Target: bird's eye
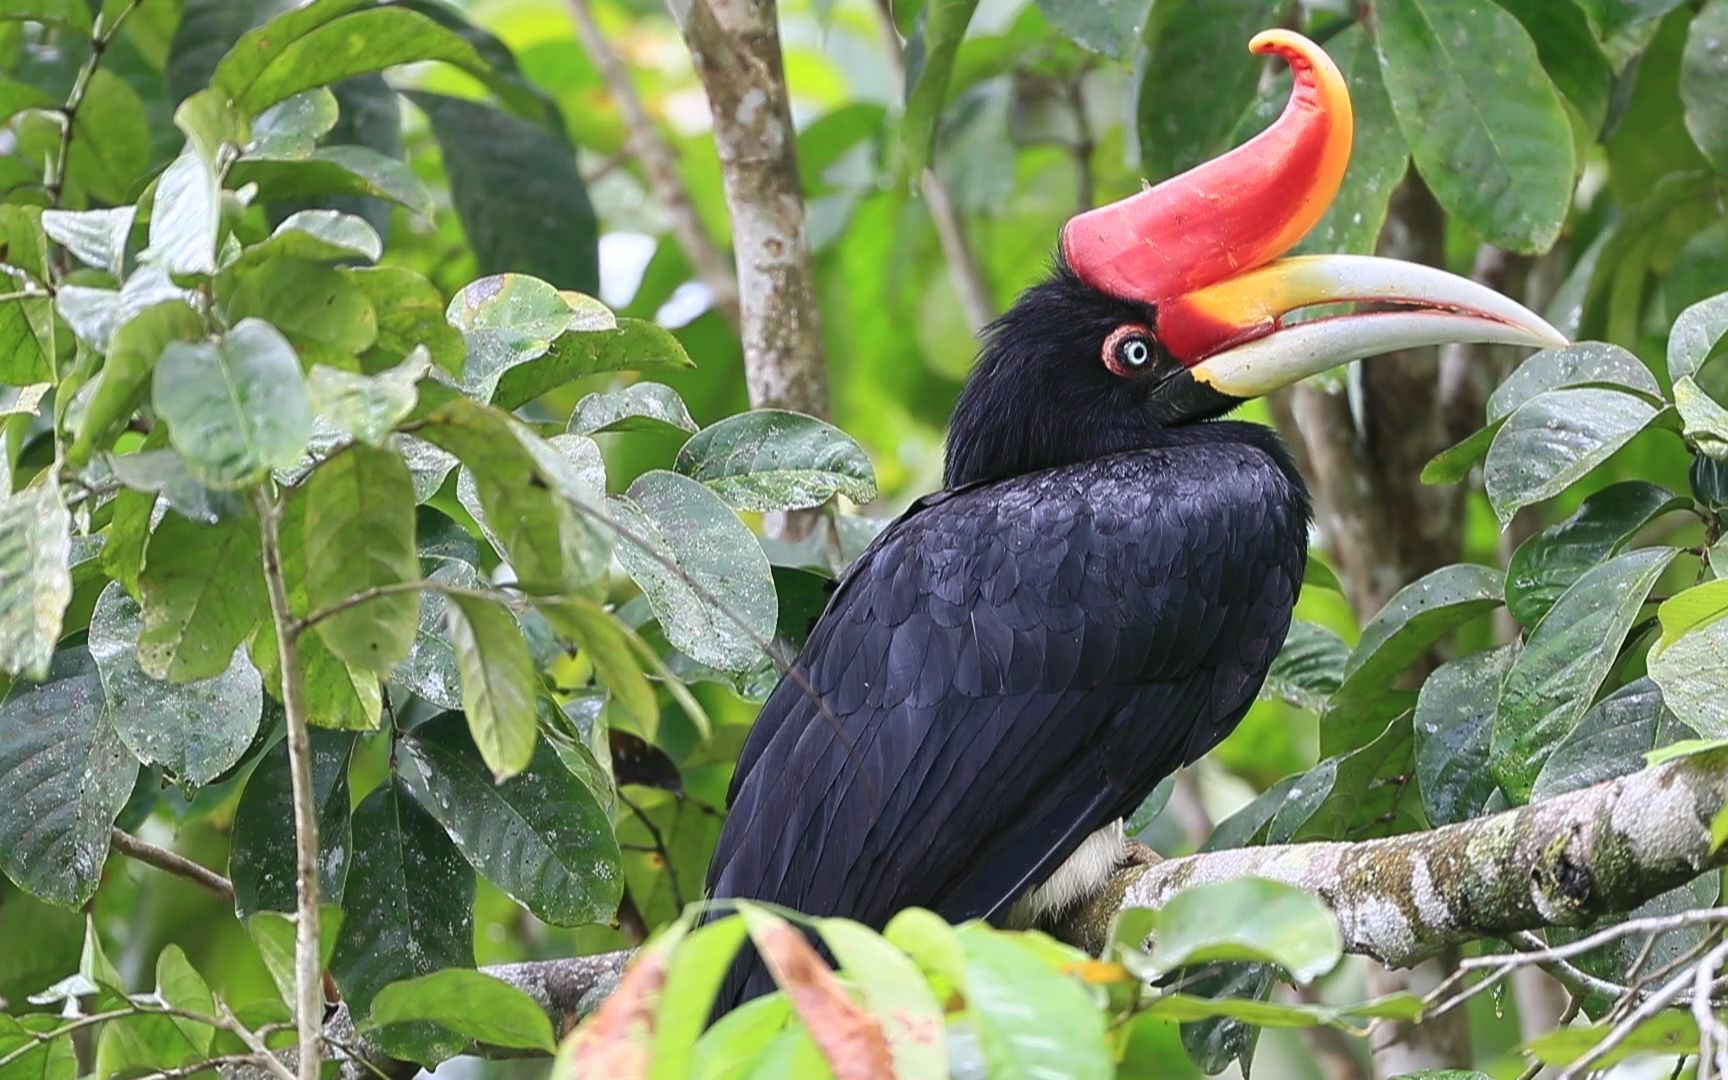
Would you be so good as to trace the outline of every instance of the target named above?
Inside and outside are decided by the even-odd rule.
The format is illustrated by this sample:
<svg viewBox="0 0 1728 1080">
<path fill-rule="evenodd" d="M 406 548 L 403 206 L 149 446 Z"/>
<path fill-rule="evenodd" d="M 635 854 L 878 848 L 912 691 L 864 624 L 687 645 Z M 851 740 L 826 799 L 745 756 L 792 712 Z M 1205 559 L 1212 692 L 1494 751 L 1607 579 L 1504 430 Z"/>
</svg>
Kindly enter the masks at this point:
<svg viewBox="0 0 1728 1080">
<path fill-rule="evenodd" d="M 1118 376 L 1129 377 L 1139 374 L 1150 367 L 1154 357 L 1151 334 L 1144 326 L 1129 324 L 1117 328 L 1107 337 L 1102 350 L 1102 358 L 1107 369 Z"/>
</svg>

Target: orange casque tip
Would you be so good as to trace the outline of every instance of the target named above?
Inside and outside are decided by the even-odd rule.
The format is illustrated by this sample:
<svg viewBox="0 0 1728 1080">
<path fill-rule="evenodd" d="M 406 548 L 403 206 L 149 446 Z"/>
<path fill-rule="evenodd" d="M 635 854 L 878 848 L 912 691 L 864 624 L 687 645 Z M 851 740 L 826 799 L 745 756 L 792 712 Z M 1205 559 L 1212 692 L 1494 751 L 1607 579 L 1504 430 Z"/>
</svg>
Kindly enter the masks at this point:
<svg viewBox="0 0 1728 1080">
<path fill-rule="evenodd" d="M 1122 200 L 1079 214 L 1064 226 L 1061 244 L 1067 262 L 1085 283 L 1111 295 L 1156 303 L 1267 263 L 1292 248 L 1319 221 L 1337 193 L 1349 159 L 1353 122 L 1346 82 L 1334 63 L 1318 45 L 1296 32 L 1274 28 L 1257 34 L 1248 45 L 1251 53 L 1277 53 L 1291 65 L 1293 77 L 1292 93 L 1279 119 L 1247 143 L 1219 157 Z"/>
</svg>

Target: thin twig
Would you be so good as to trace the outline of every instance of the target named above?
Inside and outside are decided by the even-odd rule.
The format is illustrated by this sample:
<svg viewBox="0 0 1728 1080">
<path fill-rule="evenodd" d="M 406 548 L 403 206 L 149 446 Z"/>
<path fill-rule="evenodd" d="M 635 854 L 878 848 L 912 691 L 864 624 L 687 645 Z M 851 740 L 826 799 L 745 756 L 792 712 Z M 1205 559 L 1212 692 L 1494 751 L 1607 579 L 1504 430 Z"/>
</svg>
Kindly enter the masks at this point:
<svg viewBox="0 0 1728 1080">
<path fill-rule="evenodd" d="M 1656 933 L 1696 925 L 1716 925 L 1728 923 L 1728 906 L 1682 912 L 1674 915 L 1628 920 L 1567 944 L 1517 953 L 1469 958 L 1461 961 L 1460 967 L 1467 970 L 1495 968 L 1505 963 L 1520 964 L 1537 964 L 1572 957 L 1624 937 L 1648 933 Z"/>
<path fill-rule="evenodd" d="M 430 579 L 417 579 L 412 581 L 396 582 L 374 586 L 361 590 L 291 623 L 291 632 L 297 635 L 330 618 L 374 599 L 409 592 L 435 592 L 454 597 L 460 597 L 509 604 L 511 595 L 495 590 L 486 590 L 454 585 Z"/>
<path fill-rule="evenodd" d="M 177 1080 L 231 1065 L 262 1065 L 259 1055 L 248 1053 L 222 1055 L 186 1065 L 143 1074 L 136 1080 Z"/>
<path fill-rule="evenodd" d="M 224 1001 L 217 1000 L 224 1028 L 241 1040 L 259 1059 L 260 1064 L 280 1080 L 296 1080 L 295 1074 L 289 1071 L 278 1056 L 270 1050 L 261 1037 L 241 1023 Z M 318 1020 L 320 1030 L 314 1040 L 315 1047 L 321 1034 L 322 1019 L 321 1010 Z M 315 981 L 313 985 L 317 987 L 319 983 Z M 304 1055 L 304 1046 L 300 1052 Z M 302 1065 L 302 1077 L 305 1070 Z"/>
<path fill-rule="evenodd" d="M 64 194 L 67 167 L 77 114 L 108 46 L 125 22 L 143 1 L 131 0 L 117 13 L 112 23 L 102 26 L 99 14 L 90 41 L 91 52 L 77 73 L 65 104 L 58 112 L 63 123 L 56 152 L 51 164 L 51 172 L 44 185 L 52 206 L 59 207 Z"/>
<path fill-rule="evenodd" d="M 653 846 L 652 850 L 658 853 L 664 864 L 667 879 L 675 907 L 681 911 L 684 906 L 684 900 L 677 879 L 676 869 L 661 831 L 639 805 L 628 797 L 620 787 L 617 793 L 618 799 L 635 815 L 649 835 Z"/>
<path fill-rule="evenodd" d="M 1561 1074 L 1558 1080 L 1575 1080 L 1592 1070 L 1592 1066 L 1627 1039 L 1639 1025 L 1674 1002 L 1692 980 L 1692 971 L 1684 971 L 1674 977 L 1644 1000 L 1623 1022 L 1615 1027 L 1604 1039 L 1575 1061 Z"/>
<path fill-rule="evenodd" d="M 1716 946 L 1694 969 L 1691 1010 L 1699 1031 L 1699 1047 L 1696 1080 L 1719 1080 L 1728 1074 L 1728 1029 L 1716 1016 L 1712 1008 L 1712 986 L 1728 954 L 1728 942 Z"/>
<path fill-rule="evenodd" d="M 216 872 L 174 852 L 149 843 L 116 827 L 111 829 L 111 843 L 114 848 L 129 857 L 185 879 L 232 904 L 235 899 L 234 889 L 230 880 Z"/>
<path fill-rule="evenodd" d="M 279 530 L 279 508 L 262 487 L 254 492 L 260 528 L 263 567 L 278 646 L 281 692 L 287 729 L 297 861 L 296 951 L 295 956 L 295 1011 L 298 1028 L 298 1080 L 320 1080 L 321 1036 L 323 1018 L 322 969 L 319 942 L 319 845 L 316 800 L 313 788 L 310 737 L 297 644 L 298 629 L 291 611 L 282 566 Z"/>
</svg>

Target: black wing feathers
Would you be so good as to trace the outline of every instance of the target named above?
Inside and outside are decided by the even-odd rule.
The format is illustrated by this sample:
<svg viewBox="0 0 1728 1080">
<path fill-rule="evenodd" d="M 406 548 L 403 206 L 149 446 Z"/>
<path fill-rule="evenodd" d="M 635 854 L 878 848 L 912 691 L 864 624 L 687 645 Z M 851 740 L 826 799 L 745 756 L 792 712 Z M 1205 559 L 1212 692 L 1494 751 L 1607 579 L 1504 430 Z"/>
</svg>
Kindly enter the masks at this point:
<svg viewBox="0 0 1728 1080">
<path fill-rule="evenodd" d="M 796 663 L 829 715 L 794 680 L 783 681 L 764 707 L 740 757 L 730 813 L 709 874 L 710 895 L 766 899 L 815 915 L 839 914 L 878 926 L 903 906 L 927 906 L 952 919 L 994 914 L 1051 871 L 1092 831 L 1131 811 L 1160 778 L 1209 749 L 1234 726 L 1253 699 L 1288 627 L 1304 555 L 1305 501 L 1294 480 L 1262 448 L 1217 442 L 1131 453 L 931 498 L 884 533 L 841 583 Z"/>
</svg>

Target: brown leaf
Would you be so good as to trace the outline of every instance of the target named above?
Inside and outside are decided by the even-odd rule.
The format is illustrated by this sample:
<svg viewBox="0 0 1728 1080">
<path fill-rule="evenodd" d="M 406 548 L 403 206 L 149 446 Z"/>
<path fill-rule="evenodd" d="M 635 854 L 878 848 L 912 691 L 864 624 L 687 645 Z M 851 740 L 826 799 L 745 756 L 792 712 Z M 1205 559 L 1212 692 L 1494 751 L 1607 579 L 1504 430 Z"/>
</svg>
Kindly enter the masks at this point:
<svg viewBox="0 0 1728 1080">
<path fill-rule="evenodd" d="M 783 991 L 837 1080 L 895 1080 L 888 1043 L 877 1020 L 851 999 L 824 961 L 799 931 L 776 917 L 750 920 L 750 932 L 772 975 Z"/>
<path fill-rule="evenodd" d="M 583 1026 L 571 1036 L 553 1069 L 553 1080 L 639 1080 L 648 1076 L 659 998 L 666 982 L 668 949 L 664 947 L 643 950 L 626 968 L 617 987 Z"/>
</svg>

